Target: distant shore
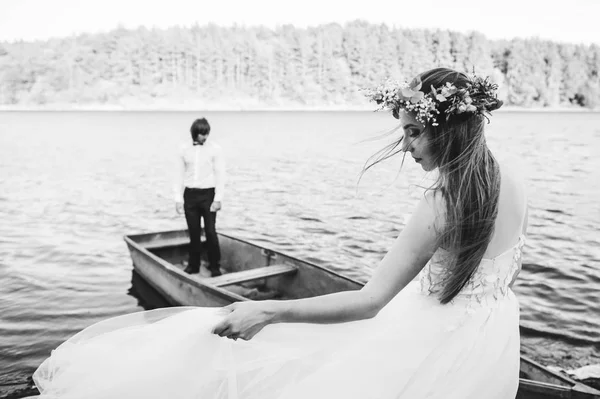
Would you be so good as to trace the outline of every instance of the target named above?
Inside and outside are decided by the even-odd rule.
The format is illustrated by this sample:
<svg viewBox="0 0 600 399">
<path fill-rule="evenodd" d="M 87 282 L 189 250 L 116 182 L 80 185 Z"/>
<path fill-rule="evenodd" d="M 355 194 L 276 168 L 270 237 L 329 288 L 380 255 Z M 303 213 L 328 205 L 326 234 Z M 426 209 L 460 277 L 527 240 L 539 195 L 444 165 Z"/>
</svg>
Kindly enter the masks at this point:
<svg viewBox="0 0 600 399">
<path fill-rule="evenodd" d="M 34 105 L 0 105 L 0 111 L 126 111 L 139 112 L 150 111 L 173 112 L 206 111 L 223 112 L 227 111 L 240 112 L 246 111 L 251 112 L 275 111 L 284 112 L 331 112 L 335 111 L 346 112 L 358 111 L 363 112 L 372 112 L 376 109 L 371 105 L 342 105 L 338 104 L 324 105 L 311 105 L 289 104 L 274 105 L 258 104 L 229 104 L 222 102 L 209 102 L 175 103 L 160 102 L 155 104 L 60 104 Z M 593 113 L 600 112 L 600 107 L 593 109 L 578 107 L 527 107 L 505 106 L 496 112 L 556 112 Z"/>
</svg>

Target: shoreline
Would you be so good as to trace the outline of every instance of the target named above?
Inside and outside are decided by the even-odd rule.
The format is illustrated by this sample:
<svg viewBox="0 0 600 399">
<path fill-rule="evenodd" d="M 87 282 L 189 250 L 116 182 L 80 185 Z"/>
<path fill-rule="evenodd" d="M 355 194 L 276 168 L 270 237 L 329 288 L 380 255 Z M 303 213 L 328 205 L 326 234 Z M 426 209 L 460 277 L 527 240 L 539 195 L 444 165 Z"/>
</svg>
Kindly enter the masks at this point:
<svg viewBox="0 0 600 399">
<path fill-rule="evenodd" d="M 213 104 L 199 103 L 197 104 L 166 104 L 144 105 L 100 104 L 50 104 L 45 106 L 17 105 L 0 105 L 0 112 L 122 112 L 193 112 L 198 111 L 221 112 L 379 112 L 384 113 L 388 111 L 376 111 L 373 106 L 351 105 L 321 105 L 291 106 L 241 105 Z M 554 112 L 563 113 L 600 113 L 600 108 L 591 109 L 579 107 L 526 107 L 506 106 L 493 112 L 498 113 L 550 113 Z"/>
</svg>

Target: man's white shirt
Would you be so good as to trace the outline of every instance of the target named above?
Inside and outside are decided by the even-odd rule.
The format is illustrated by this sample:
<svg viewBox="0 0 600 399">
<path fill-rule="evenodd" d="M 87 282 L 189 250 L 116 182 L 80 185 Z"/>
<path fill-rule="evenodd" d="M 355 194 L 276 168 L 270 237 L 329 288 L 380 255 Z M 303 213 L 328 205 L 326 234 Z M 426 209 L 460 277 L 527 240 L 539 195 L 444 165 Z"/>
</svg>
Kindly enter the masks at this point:
<svg viewBox="0 0 600 399">
<path fill-rule="evenodd" d="M 176 202 L 183 202 L 183 195 L 185 187 L 194 188 L 215 188 L 215 194 L 214 201 L 222 201 L 224 193 L 225 177 L 225 163 L 221 147 L 209 139 L 202 145 L 198 145 L 188 144 L 181 146 L 177 161 L 177 167 L 174 191 L 174 197 Z"/>
</svg>

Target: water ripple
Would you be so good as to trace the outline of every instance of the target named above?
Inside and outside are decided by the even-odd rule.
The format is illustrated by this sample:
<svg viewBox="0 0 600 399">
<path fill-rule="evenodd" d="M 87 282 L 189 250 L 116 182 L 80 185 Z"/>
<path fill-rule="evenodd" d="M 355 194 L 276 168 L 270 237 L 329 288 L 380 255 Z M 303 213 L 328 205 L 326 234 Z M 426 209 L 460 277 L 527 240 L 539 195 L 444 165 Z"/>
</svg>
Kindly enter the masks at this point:
<svg viewBox="0 0 600 399">
<path fill-rule="evenodd" d="M 175 213 L 171 197 L 171 182 L 175 152 L 181 140 L 188 140 L 189 123 L 198 115 L 194 113 L 7 113 L 0 113 L 1 125 L 11 127 L 0 134 L 0 332 L 0 372 L 33 371 L 55 346 L 85 326 L 105 318 L 141 310 L 145 305 L 132 294 L 131 260 L 121 236 L 125 234 L 185 228 L 184 219 Z M 407 160 L 399 177 L 401 157 L 379 165 L 357 181 L 365 160 L 387 142 L 363 140 L 394 126 L 386 114 L 355 113 L 206 113 L 214 128 L 214 137 L 225 149 L 229 174 L 226 198 L 217 222 L 220 231 L 331 268 L 363 282 L 367 280 L 406 223 L 421 194 L 432 180 Z M 599 357 L 600 315 L 600 236 L 600 188 L 595 150 L 600 148 L 600 115 L 591 113 L 573 114 L 502 113 L 496 116 L 488 131 L 488 142 L 499 159 L 508 159 L 523 170 L 529 185 L 529 228 L 523 270 L 514 288 L 520 300 L 524 352 L 560 365 L 572 352 L 591 360 Z M 43 125 L 46 132 L 35 137 L 32 123 Z"/>
</svg>

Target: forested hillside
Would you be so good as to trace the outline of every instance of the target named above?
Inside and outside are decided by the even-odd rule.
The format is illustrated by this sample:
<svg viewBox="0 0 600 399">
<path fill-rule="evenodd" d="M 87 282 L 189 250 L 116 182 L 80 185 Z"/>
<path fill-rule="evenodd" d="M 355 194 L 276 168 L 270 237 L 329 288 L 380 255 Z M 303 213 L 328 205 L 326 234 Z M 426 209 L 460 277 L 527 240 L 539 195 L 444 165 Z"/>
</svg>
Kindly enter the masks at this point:
<svg viewBox="0 0 600 399">
<path fill-rule="evenodd" d="M 33 42 L 0 42 L 0 106 L 49 106 L 53 104 L 94 105 L 128 104 L 139 107 L 166 104 L 220 104 L 222 108 L 295 106 L 304 107 L 356 106 L 366 103 L 359 89 L 376 85 L 387 77 L 411 79 L 416 72 L 436 66 L 446 66 L 491 76 L 501 87 L 500 96 L 510 105 L 521 107 L 596 107 L 600 105 L 600 47 L 568 44 L 532 39 L 516 39 L 508 41 L 489 40 L 479 33 L 465 34 L 440 30 L 402 29 L 356 21 L 345 25 L 331 24 L 304 29 L 289 25 L 271 29 L 260 27 L 222 27 L 211 25 L 165 29 L 116 29 L 108 33 L 90 34 Z"/>
</svg>

